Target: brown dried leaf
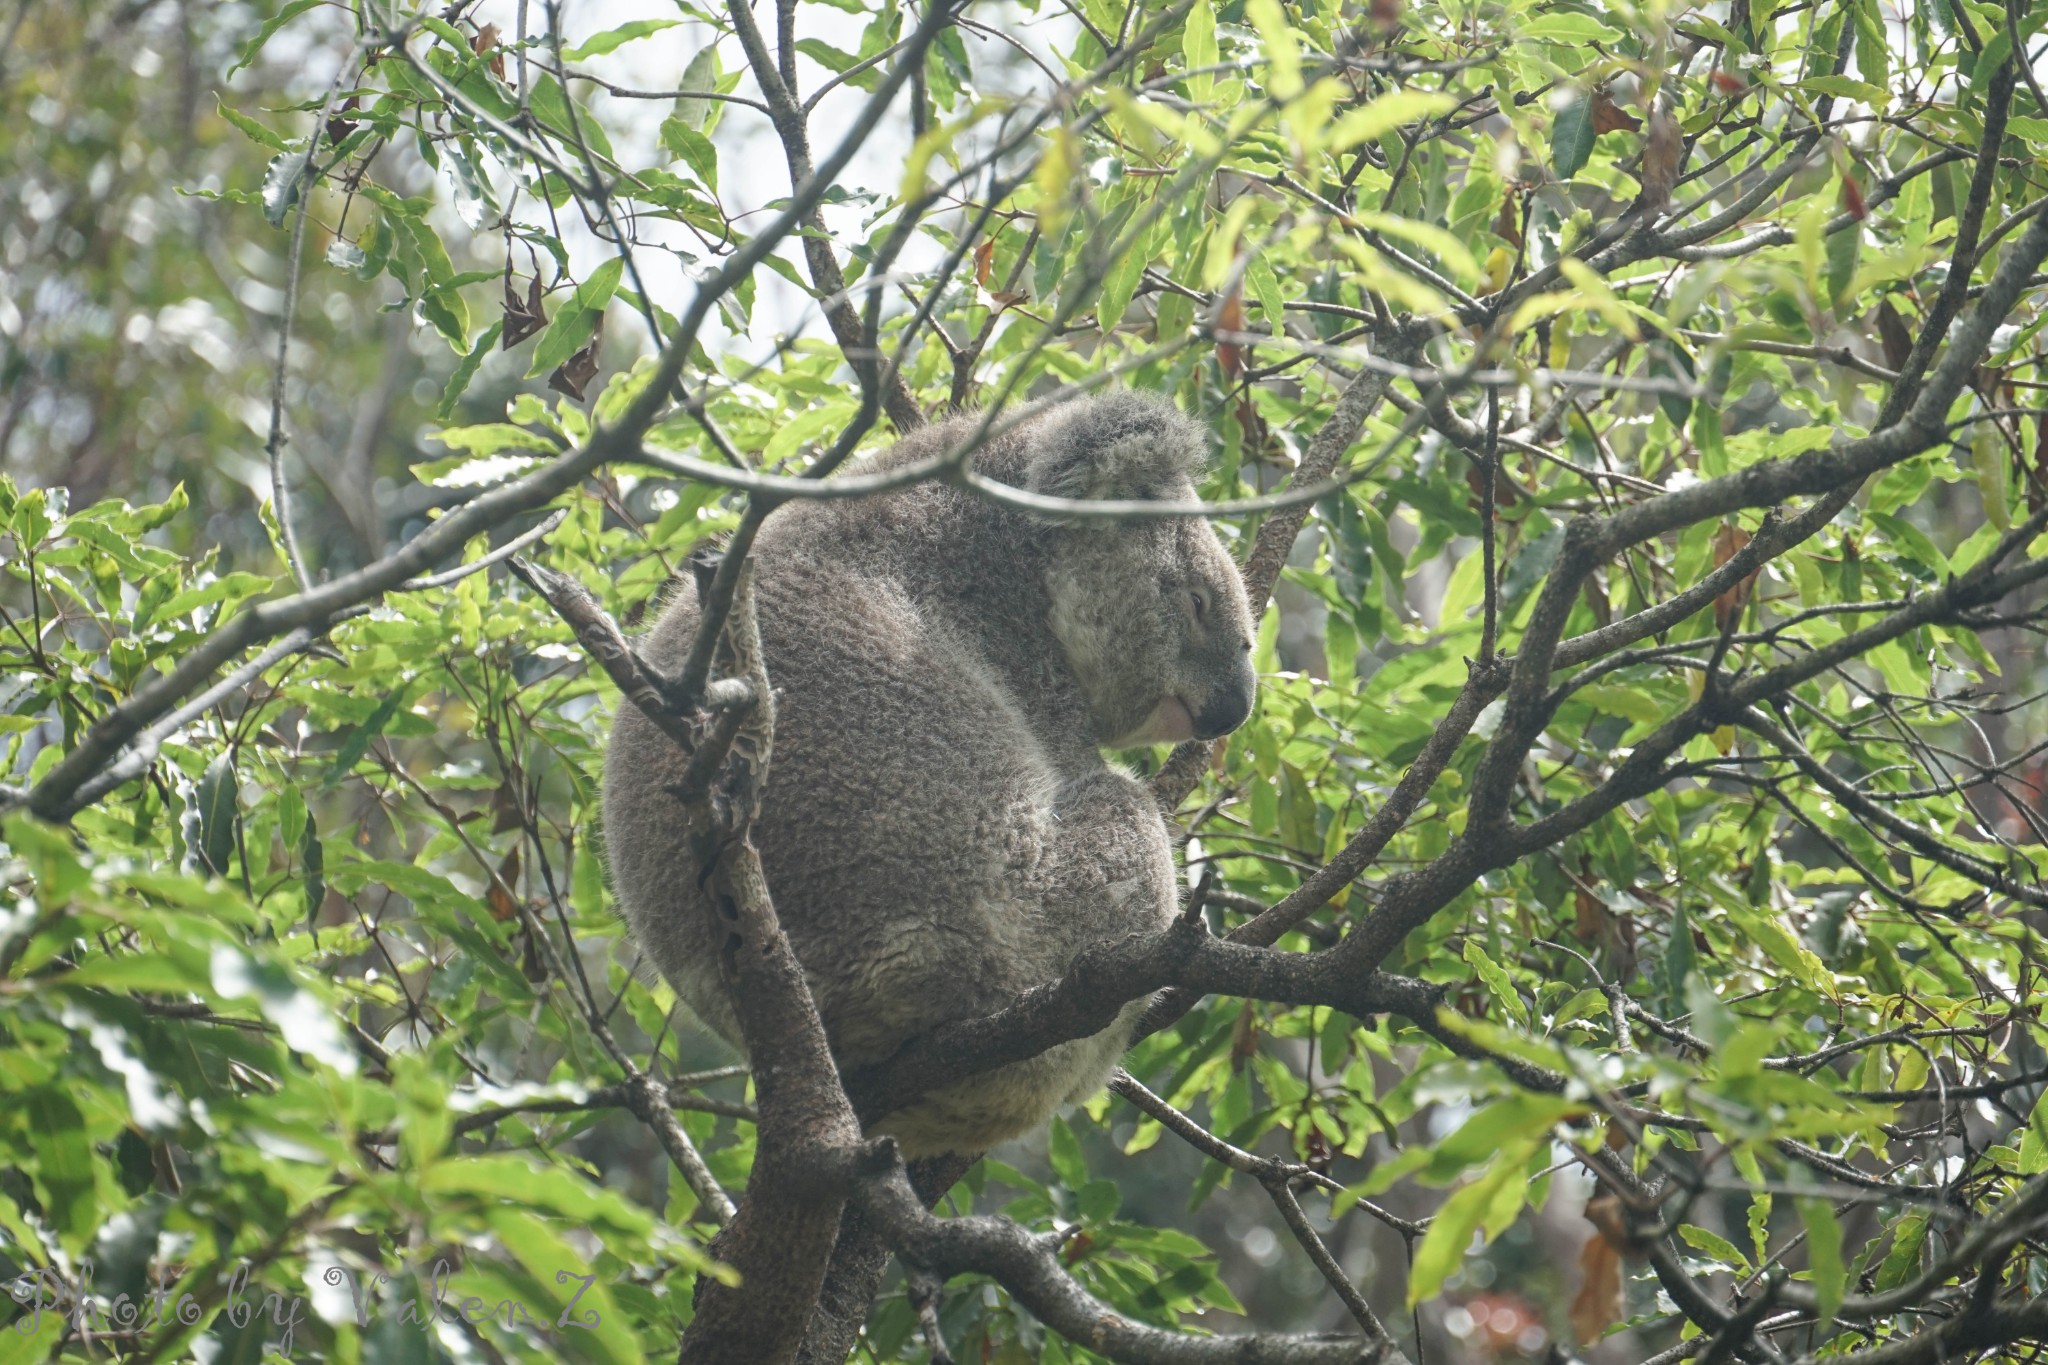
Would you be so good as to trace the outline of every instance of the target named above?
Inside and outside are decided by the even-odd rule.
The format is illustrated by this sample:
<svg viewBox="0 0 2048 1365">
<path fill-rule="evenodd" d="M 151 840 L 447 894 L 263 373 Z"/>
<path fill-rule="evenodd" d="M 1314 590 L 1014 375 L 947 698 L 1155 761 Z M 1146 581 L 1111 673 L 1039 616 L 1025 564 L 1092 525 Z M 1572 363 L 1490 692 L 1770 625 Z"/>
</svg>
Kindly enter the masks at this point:
<svg viewBox="0 0 2048 1365">
<path fill-rule="evenodd" d="M 1759 570 L 1752 571 L 1715 598 L 1714 615 L 1717 630 L 1726 633 L 1737 620 L 1753 589 Z M 1752 539 L 1748 533 L 1734 523 L 1724 523 L 1715 533 L 1713 540 L 1714 561 L 1717 568 L 1725 564 Z"/>
<path fill-rule="evenodd" d="M 1473 496 L 1475 507 L 1483 503 L 1485 493 L 1485 477 L 1481 462 L 1476 458 L 1468 458 L 1465 480 Z M 1519 494 L 1516 488 L 1505 476 L 1505 471 L 1499 471 L 1494 480 L 1494 503 L 1497 508 L 1509 508 L 1519 503 Z"/>
<path fill-rule="evenodd" d="M 531 281 L 526 297 L 523 301 L 515 291 L 508 261 L 508 271 L 505 279 L 501 349 L 507 350 L 545 327 L 548 320 L 544 311 L 542 287 L 538 271 Z"/>
<path fill-rule="evenodd" d="M 1890 300 L 1886 298 L 1880 304 L 1877 311 L 1877 324 L 1886 366 L 1895 371 L 1902 369 L 1911 354 L 1913 341 L 1903 319 Z"/>
<path fill-rule="evenodd" d="M 1583 942 L 1596 945 L 1601 942 L 1607 931 L 1611 915 L 1604 903 L 1582 884 L 1575 889 L 1574 904 L 1574 935 Z"/>
<path fill-rule="evenodd" d="M 479 54 L 498 48 L 500 30 L 495 23 L 486 23 L 480 27 L 472 43 L 472 51 Z M 492 74 L 501 80 L 505 79 L 505 66 L 502 52 L 493 52 L 488 64 Z"/>
<path fill-rule="evenodd" d="M 1855 220 L 1862 221 L 1868 216 L 1868 207 L 1860 185 L 1854 177 L 1844 174 L 1842 181 L 1840 198 L 1843 209 Z"/>
<path fill-rule="evenodd" d="M 509 888 L 519 875 L 520 863 L 520 846 L 515 843 L 497 869 L 497 874 L 488 888 L 486 899 L 493 920 L 505 922 L 517 917 L 517 908 Z"/>
<path fill-rule="evenodd" d="M 1587 576 L 1582 586 L 1582 597 L 1593 614 L 1597 625 L 1604 628 L 1614 620 L 1610 596 L 1610 590 L 1603 576 L 1596 572 Z"/>
<path fill-rule="evenodd" d="M 1625 1209 L 1619 1196 L 1603 1187 L 1587 1200 L 1582 1213 L 1595 1228 L 1600 1239 L 1619 1251 L 1634 1251 L 1634 1242 L 1629 1232 Z"/>
<path fill-rule="evenodd" d="M 1243 371 L 1243 350 L 1234 339 L 1224 339 L 1225 335 L 1243 332 L 1245 322 L 1241 283 L 1233 286 L 1218 305 L 1212 329 L 1218 334 L 1217 349 L 1219 363 L 1226 378 L 1234 381 Z"/>
<path fill-rule="evenodd" d="M 1248 387 L 1239 392 L 1235 407 L 1245 457 L 1288 468 L 1285 453 L 1277 448 L 1269 439 L 1269 430 L 1264 420 L 1259 414 Z"/>
<path fill-rule="evenodd" d="M 1327 1171 L 1334 1157 L 1334 1152 L 1327 1138 L 1313 1122 L 1308 1121 L 1307 1132 L 1302 1142 L 1301 1150 L 1302 1160 L 1313 1169 L 1323 1173 Z"/>
<path fill-rule="evenodd" d="M 325 133 L 330 144 L 338 145 L 346 140 L 358 127 L 357 121 L 342 116 L 359 109 L 359 98 L 351 95 L 341 105 L 337 106 L 336 114 L 328 118 L 325 124 Z"/>
<path fill-rule="evenodd" d="M 1587 1240 L 1580 1253 L 1581 1287 L 1571 1303 L 1569 1320 L 1573 1334 L 1580 1344 L 1590 1344 L 1598 1341 L 1609 1326 L 1621 1319 L 1624 1312 L 1622 1262 L 1620 1253 L 1602 1233 Z"/>
<path fill-rule="evenodd" d="M 992 237 L 983 240 L 974 250 L 974 277 L 978 285 L 986 287 L 991 283 L 993 270 L 993 258 L 995 247 L 995 241 Z"/>
<path fill-rule="evenodd" d="M 1257 1020 L 1252 1003 L 1247 1000 L 1242 1007 L 1233 1028 L 1230 1056 L 1230 1063 L 1233 1073 L 1240 1073 L 1246 1061 L 1256 1054 L 1258 1047 L 1258 1033 Z"/>
<path fill-rule="evenodd" d="M 501 833 L 524 828 L 526 821 L 519 790 L 514 781 L 509 778 L 501 782 L 493 791 L 490 806 L 492 820 L 491 827 L 493 833 Z"/>
<path fill-rule="evenodd" d="M 550 388 L 568 395 L 580 402 L 584 400 L 588 387 L 598 372 L 598 355 L 603 339 L 603 314 L 598 313 L 596 327 L 588 343 L 574 354 L 551 374 L 548 382 Z"/>
<path fill-rule="evenodd" d="M 1605 88 L 1595 92 L 1591 114 L 1595 135 L 1616 131 L 1637 131 L 1641 126 L 1641 121 L 1621 108 Z"/>
<path fill-rule="evenodd" d="M 1684 155 L 1682 129 L 1675 115 L 1660 103 L 1652 110 L 1645 136 L 1639 178 L 1642 188 L 1637 202 L 1645 221 L 1655 219 L 1668 210 Z"/>
<path fill-rule="evenodd" d="M 1518 197 L 1511 191 L 1503 193 L 1501 206 L 1492 224 L 1492 231 L 1499 237 L 1518 249 L 1524 245 L 1524 241 L 1517 201 Z"/>
</svg>

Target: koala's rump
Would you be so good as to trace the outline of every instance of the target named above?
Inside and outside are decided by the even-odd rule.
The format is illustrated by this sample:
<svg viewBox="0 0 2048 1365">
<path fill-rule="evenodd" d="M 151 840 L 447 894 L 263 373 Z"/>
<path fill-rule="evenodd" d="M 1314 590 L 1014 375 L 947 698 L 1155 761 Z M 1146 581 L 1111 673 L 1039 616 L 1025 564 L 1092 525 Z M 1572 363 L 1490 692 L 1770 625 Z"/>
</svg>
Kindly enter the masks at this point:
<svg viewBox="0 0 2048 1365">
<path fill-rule="evenodd" d="M 1172 911 L 1172 866 L 1163 823 L 1144 792 L 1093 754 L 1049 754 L 967 630 L 918 605 L 897 583 L 831 561 L 767 548 L 756 563 L 758 611 L 778 711 L 774 752 L 756 839 L 780 920 L 805 968 L 839 1061 L 848 1067 L 882 1059 L 908 1038 L 952 1019 L 990 1012 L 1026 989 L 1058 977 L 1085 946 L 1158 924 Z M 638 937 L 693 1010 L 737 1045 L 739 1040 L 718 979 L 715 931 L 673 835 L 674 803 L 660 789 L 680 772 L 681 758 L 659 732 L 628 708 L 618 719 L 605 783 L 607 836 L 615 885 Z M 1105 1041 L 1028 1069 L 1035 1083 L 993 1105 L 990 1133 L 1029 1126 L 1078 1085 L 1095 1085 L 1120 1048 Z M 658 664 L 674 668 L 688 648 L 697 613 L 686 595 L 641 646 Z M 996 1073 L 989 1085 L 1009 1093 L 1026 1077 Z"/>
</svg>

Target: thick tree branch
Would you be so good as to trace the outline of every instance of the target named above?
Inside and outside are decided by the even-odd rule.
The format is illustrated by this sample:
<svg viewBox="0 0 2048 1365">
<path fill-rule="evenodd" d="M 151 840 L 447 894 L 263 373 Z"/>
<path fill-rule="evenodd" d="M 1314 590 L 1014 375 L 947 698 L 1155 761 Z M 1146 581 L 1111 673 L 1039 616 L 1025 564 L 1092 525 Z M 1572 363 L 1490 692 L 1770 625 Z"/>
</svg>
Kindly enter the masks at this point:
<svg viewBox="0 0 2048 1365">
<path fill-rule="evenodd" d="M 1396 1365 L 1400 1358 L 1387 1343 L 1348 1338 L 1263 1335 L 1197 1336 L 1164 1330 L 1125 1318 L 1091 1297 L 1058 1263 L 1059 1237 L 1036 1237 L 1005 1218 L 975 1217 L 942 1220 L 927 1212 L 900 1170 L 863 1183 L 859 1195 L 863 1207 L 907 1262 L 943 1276 L 976 1272 L 996 1279 L 1038 1318 L 1067 1339 L 1124 1365 L 1367 1365 L 1367 1361 Z"/>
<path fill-rule="evenodd" d="M 750 574 L 742 572 L 725 634 L 729 668 L 746 679 L 756 697 L 715 792 L 683 807 L 683 838 L 698 866 L 707 870 L 711 900 L 725 934 L 720 972 L 753 1065 L 760 1119 L 747 1197 L 712 1251 L 741 1272 L 741 1287 L 700 1276 L 695 1317 L 684 1335 L 680 1364 L 751 1359 L 777 1363 L 794 1359 L 825 1278 L 848 1186 L 865 1151 L 858 1125 L 843 1093 L 804 973 L 779 926 L 761 865 L 748 833 L 769 771 L 774 705 L 753 610 Z"/>
</svg>

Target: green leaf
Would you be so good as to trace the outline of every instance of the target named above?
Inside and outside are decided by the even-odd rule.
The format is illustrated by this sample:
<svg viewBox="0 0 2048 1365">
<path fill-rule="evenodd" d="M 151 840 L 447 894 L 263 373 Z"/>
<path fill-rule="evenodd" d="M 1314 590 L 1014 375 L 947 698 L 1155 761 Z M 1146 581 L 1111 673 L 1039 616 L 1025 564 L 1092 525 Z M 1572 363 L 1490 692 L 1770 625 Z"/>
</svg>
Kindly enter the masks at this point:
<svg viewBox="0 0 2048 1365">
<path fill-rule="evenodd" d="M 93 1150 L 80 1109 L 70 1096 L 56 1089 L 40 1088 L 30 1093 L 23 1113 L 35 1138 L 36 1163 L 29 1172 L 46 1202 L 45 1214 L 69 1248 L 82 1250 L 98 1222 Z"/>
<path fill-rule="evenodd" d="M 1678 1014 L 1688 1009 L 1686 987 L 1697 966 L 1697 955 L 1685 905 L 1681 899 L 1674 908 L 1660 971 L 1660 979 L 1668 1014 Z"/>
<path fill-rule="evenodd" d="M 1653 696 L 1634 687 L 1614 685 L 1592 684 L 1578 690 L 1572 696 L 1602 713 L 1651 724 L 1661 723 L 1669 714 L 1668 709 Z"/>
<path fill-rule="evenodd" d="M 307 811 L 302 834 L 296 840 L 304 886 L 304 907 L 309 925 L 315 921 L 325 901 L 326 888 L 324 874 L 324 848 L 319 838 L 317 822 L 311 813 Z"/>
<path fill-rule="evenodd" d="M 1300 37 L 1279 0 L 1245 0 L 1242 13 L 1259 35 L 1266 62 L 1264 79 L 1268 94 L 1279 101 L 1290 101 L 1301 93 L 1303 83 Z"/>
<path fill-rule="evenodd" d="M 281 227 L 286 217 L 299 202 L 311 169 L 310 147 L 281 152 L 270 161 L 266 170 L 261 195 L 265 216 L 273 227 Z"/>
<path fill-rule="evenodd" d="M 1573 101 L 1555 115 L 1551 135 L 1553 168 L 1560 179 L 1568 180 L 1582 168 L 1590 156 L 1596 136 L 1592 118 L 1592 98 L 1582 90 Z"/>
<path fill-rule="evenodd" d="M 562 57 L 565 62 L 575 62 L 607 54 L 630 41 L 679 25 L 683 21 L 676 19 L 642 19 L 629 22 L 595 35 L 581 44 L 563 50 Z"/>
<path fill-rule="evenodd" d="M 1450 1274 L 1462 1264 L 1475 1234 L 1486 1234 L 1486 1241 L 1510 1224 L 1523 1207 L 1529 1188 L 1524 1167 L 1536 1144 L 1530 1143 L 1506 1147 L 1485 1174 L 1454 1192 L 1429 1222 L 1427 1231 L 1415 1250 L 1406 1300 L 1411 1307 L 1436 1295 Z"/>
<path fill-rule="evenodd" d="M 236 844 L 236 829 L 239 818 L 239 780 L 230 753 L 223 752 L 208 764 L 197 787 L 199 830 L 199 851 L 208 869 L 216 875 L 225 876 Z"/>
<path fill-rule="evenodd" d="M 577 131 L 593 154 L 603 162 L 613 160 L 613 151 L 602 123 L 581 107 L 575 110 L 573 120 L 569 101 L 558 82 L 551 76 L 542 76 L 534 81 L 529 102 L 535 115 L 554 132 L 558 134 L 572 151 L 577 147 Z"/>
<path fill-rule="evenodd" d="M 1332 126 L 1326 146 L 1332 151 L 1342 151 L 1379 138 L 1408 124 L 1443 114 L 1456 107 L 1457 101 L 1451 97 L 1437 92 L 1413 91 L 1396 91 L 1380 96 L 1363 107 L 1346 113 Z"/>
<path fill-rule="evenodd" d="M 1847 1269 L 1843 1254 L 1843 1232 L 1832 1208 L 1825 1199 L 1801 1197 L 1795 1202 L 1807 1232 L 1808 1252 L 1820 1326 L 1823 1331 L 1833 1320 L 1846 1293 Z"/>
<path fill-rule="evenodd" d="M 1879 9 L 1878 0 L 1856 0 L 1853 17 L 1856 28 L 1855 55 L 1859 72 L 1867 82 L 1880 90 L 1880 100 L 1875 102 L 1882 108 L 1883 90 L 1889 80 L 1889 41 L 1885 29 L 1885 21 Z"/>
<path fill-rule="evenodd" d="M 1466 939 L 1462 954 L 1464 961 L 1473 966 L 1491 994 L 1517 1023 L 1526 1027 L 1528 1023 L 1527 1009 L 1507 972 L 1494 961 L 1474 939 Z"/>
<path fill-rule="evenodd" d="M 2001 25 L 1988 38 L 1971 68 L 1970 83 L 1973 89 L 1980 92 L 1986 89 L 1997 71 L 2012 56 L 2012 46 L 2009 31 Z"/>
<path fill-rule="evenodd" d="M 515 1206 L 495 1205 L 486 1212 L 486 1220 L 501 1244 L 514 1255 L 534 1290 L 534 1307 L 551 1322 L 559 1322 L 565 1357 L 608 1365 L 639 1365 L 645 1358 L 607 1283 L 577 1255 L 576 1250 L 541 1219 Z"/>
<path fill-rule="evenodd" d="M 507 423 L 486 423 L 468 426 L 446 428 L 431 434 L 431 438 L 472 456 L 487 456 L 510 450 L 523 451 L 549 451 L 555 447 L 550 434 Z M 416 471 L 424 466 L 414 466 Z M 430 476 L 421 473 L 423 479 Z"/>
<path fill-rule="evenodd" d="M 1215 16 L 1210 0 L 1195 0 L 1187 15 L 1182 40 L 1182 51 L 1186 69 L 1191 71 L 1216 65 L 1219 59 Z M 1215 78 L 1211 72 L 1187 77 L 1189 96 L 1197 102 L 1206 102 L 1211 96 Z"/>
<path fill-rule="evenodd" d="M 1079 1190 L 1088 1183 L 1087 1166 L 1078 1141 L 1071 1127 L 1063 1117 L 1055 1116 L 1050 1125 L 1048 1159 L 1055 1173 L 1066 1187 L 1073 1190 Z"/>
<path fill-rule="evenodd" d="M 577 288 L 571 300 L 559 308 L 536 346 L 528 377 L 546 374 L 560 365 L 588 342 L 595 331 L 602 311 L 617 289 L 623 268 L 623 259 L 611 256 L 595 268 Z"/>
<path fill-rule="evenodd" d="M 1808 988 L 1829 998 L 1835 997 L 1839 991 L 1833 977 L 1819 957 L 1801 943 L 1775 914 L 1768 910 L 1731 909 L 1730 914 L 1772 962 Z"/>
<path fill-rule="evenodd" d="M 2031 1109 L 2019 1142 L 2017 1167 L 2021 1174 L 2034 1175 L 2048 1169 L 2048 1090 L 2044 1090 Z"/>
<path fill-rule="evenodd" d="M 387 692 L 367 719 L 351 729 L 338 749 L 321 785 L 323 790 L 330 789 L 352 773 L 356 764 L 367 750 L 369 745 L 383 729 L 406 699 L 408 689 L 400 685 Z"/>
<path fill-rule="evenodd" d="M 1114 1218 L 1121 1205 L 1121 1192 L 1115 1180 L 1095 1179 L 1087 1182 L 1077 1192 L 1076 1206 L 1083 1220 L 1092 1224 L 1108 1223 Z"/>
<path fill-rule="evenodd" d="M 672 116 L 661 124 L 660 137 L 663 145 L 674 157 L 683 161 L 689 166 L 704 187 L 715 190 L 718 182 L 717 151 L 711 140 L 693 129 L 677 117 Z"/>
<path fill-rule="evenodd" d="M 1685 1224 L 1678 1229 L 1679 1236 L 1688 1244 L 1714 1260 L 1745 1274 L 1749 1271 L 1749 1261 L 1732 1244 L 1719 1235 L 1697 1225 Z"/>
<path fill-rule="evenodd" d="M 1881 1291 L 1891 1290 L 1906 1283 L 1919 1273 L 1927 1229 L 1927 1216 L 1922 1213 L 1913 1213 L 1900 1218 L 1892 1227 L 1892 1243 L 1875 1277 L 1875 1288 Z"/>
<path fill-rule="evenodd" d="M 1881 88 L 1843 75 L 1827 75 L 1808 78 L 1799 82 L 1799 88 L 1810 93 L 1848 98 L 1882 107 L 1886 101 L 1886 92 Z"/>
<path fill-rule="evenodd" d="M 275 33 L 297 16 L 321 2 L 321 0 L 289 0 L 261 25 L 257 32 L 242 48 L 235 63 L 225 73 L 231 79 L 236 73 L 250 65 Z"/>
<path fill-rule="evenodd" d="M 1521 1091 L 1484 1108 L 1470 1118 L 1454 1133 L 1433 1147 L 1423 1177 L 1440 1185 L 1494 1154 L 1521 1143 L 1533 1144 L 1563 1118 L 1585 1112 L 1584 1104 L 1560 1096 Z"/>
<path fill-rule="evenodd" d="M 419 24 L 437 38 L 448 48 L 459 54 L 467 55 L 471 52 L 470 39 L 445 19 L 428 11 L 420 15 Z"/>
<path fill-rule="evenodd" d="M 1851 222 L 1848 226 L 1828 236 L 1826 249 L 1828 302 L 1837 309 L 1845 308 L 1851 303 L 1850 290 L 1854 280 L 1861 251 L 1863 234 L 1860 223 Z"/>
<path fill-rule="evenodd" d="M 714 92 L 717 77 L 715 46 L 706 46 L 695 53 L 685 68 L 677 87 L 681 92 Z M 670 117 L 694 132 L 704 132 L 712 109 L 712 100 L 685 94 L 677 97 Z"/>
<path fill-rule="evenodd" d="M 800 39 L 797 46 L 799 52 L 836 74 L 845 72 L 858 63 L 859 57 L 814 38 Z"/>
<path fill-rule="evenodd" d="M 1882 529 L 1895 550 L 1932 573 L 1936 578 L 1946 578 L 1952 572 L 1948 557 L 1942 553 L 1929 536 L 1911 523 L 1893 514 L 1871 512 L 1866 514 L 1872 523 Z"/>
<path fill-rule="evenodd" d="M 1611 46 L 1622 39 L 1619 32 L 1586 15 L 1573 13 L 1559 12 L 1544 14 L 1519 24 L 1519 36 L 1526 41 L 1544 41 L 1580 45 L 1602 44 Z"/>
<path fill-rule="evenodd" d="M 502 320 L 491 324 L 480 333 L 470 349 L 457 364 L 451 374 L 435 410 L 434 419 L 446 423 L 453 415 L 474 376 L 502 333 Z"/>
<path fill-rule="evenodd" d="M 453 289 L 433 289 L 422 294 L 418 302 L 419 314 L 437 330 L 458 354 L 467 355 L 468 319 L 467 307 L 460 293 Z"/>
<path fill-rule="evenodd" d="M 217 577 L 204 584 L 173 594 L 156 608 L 156 614 L 160 619 L 173 620 L 188 616 L 203 607 L 217 603 L 227 604 L 213 619 L 220 620 L 228 607 L 271 589 L 275 580 L 265 576 L 235 570 Z"/>
<path fill-rule="evenodd" d="M 260 145 L 277 152 L 284 152 L 290 144 L 286 138 L 259 121 L 243 114 L 227 105 L 216 96 L 216 111 L 235 127 Z"/>
</svg>

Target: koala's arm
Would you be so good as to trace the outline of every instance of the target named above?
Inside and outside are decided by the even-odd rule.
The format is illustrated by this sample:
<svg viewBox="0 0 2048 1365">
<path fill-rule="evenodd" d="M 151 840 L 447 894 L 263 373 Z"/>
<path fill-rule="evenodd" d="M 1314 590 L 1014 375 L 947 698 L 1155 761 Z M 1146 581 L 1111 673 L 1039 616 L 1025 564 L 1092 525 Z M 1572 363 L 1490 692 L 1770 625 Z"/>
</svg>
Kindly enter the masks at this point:
<svg viewBox="0 0 2048 1365">
<path fill-rule="evenodd" d="M 1083 947 L 1170 922 L 1177 905 L 1173 857 L 1166 825 L 1150 792 L 1127 775 L 1107 767 L 1097 758 L 1092 769 L 1079 772 L 1061 786 L 1053 807 L 1049 875 L 1042 897 L 1050 931 L 1073 945 L 1067 961 Z"/>
</svg>

